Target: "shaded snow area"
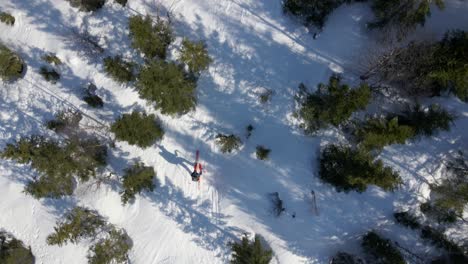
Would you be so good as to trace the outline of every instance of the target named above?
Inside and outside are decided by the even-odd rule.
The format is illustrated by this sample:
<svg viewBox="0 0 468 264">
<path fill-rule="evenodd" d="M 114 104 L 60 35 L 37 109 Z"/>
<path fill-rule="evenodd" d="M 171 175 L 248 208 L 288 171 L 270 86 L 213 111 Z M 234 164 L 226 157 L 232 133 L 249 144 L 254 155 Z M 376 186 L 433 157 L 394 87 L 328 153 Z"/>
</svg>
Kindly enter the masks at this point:
<svg viewBox="0 0 468 264">
<path fill-rule="evenodd" d="M 22 192 L 26 182 L 37 174 L 31 167 L 0 159 L 0 228 L 7 230 L 31 247 L 38 263 L 51 264 L 85 264 L 89 243 L 67 244 L 61 247 L 46 245 L 46 238 L 65 211 L 78 204 L 95 209 L 113 224 L 126 230 L 134 242 L 129 258 L 135 264 L 178 263 L 228 263 L 231 254 L 228 242 L 237 239 L 244 233 L 262 235 L 275 252 L 274 263 L 326 263 L 338 250 L 359 253 L 361 236 L 367 231 L 374 229 L 421 256 L 429 257 L 437 254 L 434 248 L 420 239 L 418 233 L 395 223 L 391 214 L 400 208 L 415 209 L 430 193 L 428 184 L 441 176 L 440 160 L 452 150 L 468 148 L 468 105 L 453 97 L 434 98 L 427 102 L 439 102 L 458 116 L 450 132 L 385 148 L 380 157 L 384 162 L 400 172 L 404 182 L 402 188 L 393 193 L 372 187 L 363 193 L 338 193 L 330 185 L 322 183 L 317 176 L 317 159 L 321 145 L 342 140 L 341 134 L 335 129 L 324 130 L 317 136 L 305 136 L 295 124 L 291 115 L 294 110 L 294 95 L 300 82 L 312 87 L 327 80 L 333 72 L 340 72 L 348 82 L 356 83 L 359 57 L 365 54 L 373 42 L 364 25 L 372 15 L 367 4 L 344 5 L 332 13 L 321 35 L 316 40 L 305 28 L 282 13 L 281 0 L 130 0 L 125 8 L 110 0 L 96 13 L 79 12 L 64 0 L 0 0 L 0 10 L 10 12 L 17 20 L 12 28 L 0 22 L 0 39 L 23 57 L 28 67 L 25 76 L 16 82 L 0 84 L 0 148 L 24 135 L 40 134 L 57 137 L 43 125 L 63 108 L 76 107 L 88 115 L 82 121 L 102 137 L 111 136 L 106 128 L 121 114 L 137 109 L 159 115 L 166 132 L 162 141 L 144 150 L 120 141 L 110 150 L 108 170 L 120 175 L 135 158 L 156 169 L 158 183 L 154 192 L 138 194 L 135 202 L 123 206 L 120 199 L 120 184 L 80 184 L 71 198 L 36 200 Z M 119 54 L 138 61 L 138 54 L 131 48 L 128 32 L 128 18 L 138 13 L 154 15 L 171 11 L 177 40 L 170 47 L 173 58 L 183 36 L 196 40 L 205 40 L 213 62 L 198 82 L 196 110 L 180 117 L 163 116 L 139 96 L 134 87 L 117 84 L 103 72 L 102 57 Z M 468 1 L 448 1 L 445 11 L 434 10 L 424 29 L 417 34 L 440 38 L 447 29 L 458 28 L 468 30 Z M 62 77 L 57 84 L 47 83 L 39 73 L 41 58 L 46 52 L 53 52 L 65 63 L 59 67 Z M 244 148 L 233 154 L 222 154 L 214 141 L 218 133 L 243 135 Z M 81 100 L 82 87 L 89 82 L 95 83 L 106 105 L 101 109 L 92 109 Z M 85 30 L 97 38 L 105 50 L 104 54 L 95 54 L 76 38 L 76 32 Z M 201 161 L 206 168 L 200 186 L 190 180 L 196 149 L 201 153 Z M 278 218 L 273 215 L 268 193 L 278 192 L 287 210 Z M 256 160 L 254 152 L 256 145 L 264 145 L 272 150 L 269 161 Z M 463 227 L 446 233 L 455 240 L 465 240 L 468 228 Z M 259 102 L 257 95 L 266 89 L 273 90 L 272 100 L 264 105 Z M 255 127 L 250 139 L 244 137 L 248 123 Z M 311 190 L 315 191 L 318 213 L 313 208 Z"/>
</svg>

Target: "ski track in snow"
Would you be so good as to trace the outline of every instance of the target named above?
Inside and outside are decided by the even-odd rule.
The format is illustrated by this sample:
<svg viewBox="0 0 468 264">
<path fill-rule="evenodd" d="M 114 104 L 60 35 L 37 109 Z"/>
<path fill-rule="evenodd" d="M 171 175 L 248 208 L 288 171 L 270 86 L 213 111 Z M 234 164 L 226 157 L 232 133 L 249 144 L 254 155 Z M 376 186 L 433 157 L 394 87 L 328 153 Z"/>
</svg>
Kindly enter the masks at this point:
<svg viewBox="0 0 468 264">
<path fill-rule="evenodd" d="M 292 98 L 296 87 L 301 81 L 310 87 L 325 81 L 332 72 L 342 72 L 352 81 L 354 77 L 351 63 L 370 41 L 363 30 L 363 23 L 370 13 L 365 4 L 358 4 L 341 7 L 332 14 L 317 41 L 303 28 L 282 14 L 280 1 L 226 0 L 134 0 L 124 8 L 110 0 L 97 14 L 87 14 L 70 7 L 65 0 L 5 0 L 0 3 L 0 9 L 11 12 L 17 20 L 12 28 L 0 23 L 1 40 L 20 53 L 28 66 L 24 79 L 0 86 L 0 147 L 23 135 L 42 134 L 57 137 L 42 125 L 59 110 L 72 107 L 80 110 L 86 115 L 83 123 L 102 138 L 109 139 L 108 125 L 121 113 L 139 109 L 158 114 L 167 131 L 161 143 L 143 150 L 120 141 L 110 155 L 110 163 L 107 170 L 118 175 L 135 158 L 155 168 L 159 184 L 154 192 L 140 194 L 132 205 L 121 206 L 118 183 L 102 184 L 99 189 L 91 183 L 78 186 L 75 197 L 56 200 L 45 199 L 38 201 L 22 193 L 23 185 L 36 174 L 29 167 L 16 164 L 12 161 L 0 160 L 0 192 L 4 198 L 0 204 L 0 227 L 8 230 L 31 247 L 38 263 L 86 263 L 87 242 L 59 247 L 46 245 L 45 240 L 64 211 L 78 204 L 96 209 L 113 223 L 126 229 L 134 244 L 130 257 L 133 263 L 227 263 L 230 253 L 227 243 L 245 233 L 260 233 L 274 250 L 276 263 L 325 263 L 338 249 L 359 252 L 359 236 L 369 229 L 375 228 L 421 256 L 434 255 L 433 248 L 418 239 L 417 234 L 394 224 L 391 215 L 394 210 L 403 206 L 414 209 L 419 201 L 428 195 L 427 181 L 441 176 L 437 161 L 455 147 L 467 149 L 468 107 L 454 98 L 433 99 L 429 102 L 440 102 L 460 115 L 452 131 L 432 138 L 386 148 L 381 157 L 387 163 L 400 171 L 405 182 L 403 189 L 393 194 L 372 187 L 364 194 L 336 192 L 316 178 L 316 154 L 319 147 L 340 137 L 334 130 L 325 131 L 321 137 L 309 138 L 301 135 L 299 130 L 291 125 L 289 115 L 293 108 Z M 167 9 L 173 11 L 177 37 L 185 36 L 205 40 L 214 62 L 199 81 L 197 110 L 179 118 L 160 115 L 138 95 L 132 87 L 115 83 L 103 73 L 101 61 L 104 56 L 121 54 L 142 62 L 131 47 L 126 26 L 128 17 L 137 13 L 155 15 L 158 10 L 162 13 Z M 448 3 L 445 12 L 434 11 L 425 28 L 429 33 L 439 36 L 448 28 L 467 25 L 463 10 L 468 9 L 468 4 L 454 1 Z M 44 52 L 55 52 L 64 63 L 59 69 L 63 78 L 55 85 L 45 82 L 38 73 Z M 243 137 L 244 147 L 236 153 L 227 155 L 220 154 L 214 142 L 217 133 L 233 133 Z M 77 44 L 72 32 L 80 27 L 88 29 L 106 48 L 105 54 L 97 54 Z M 94 82 L 105 102 L 104 110 L 92 110 L 80 99 L 83 86 L 90 81 Z M 288 210 L 277 220 L 271 214 L 267 194 L 278 191 Z M 200 149 L 200 159 L 205 168 L 200 186 L 189 179 L 196 149 Z M 257 144 L 263 144 L 272 149 L 271 160 L 263 163 L 252 158 Z M 266 88 L 275 92 L 271 102 L 264 106 L 259 103 L 256 91 Z M 448 230 L 452 238 L 462 240 L 468 229 L 466 225 L 460 230 Z M 245 128 L 250 123 L 255 126 L 251 139 L 244 138 Z M 315 191 L 319 215 L 315 214 L 311 199 L 311 188 Z"/>
</svg>

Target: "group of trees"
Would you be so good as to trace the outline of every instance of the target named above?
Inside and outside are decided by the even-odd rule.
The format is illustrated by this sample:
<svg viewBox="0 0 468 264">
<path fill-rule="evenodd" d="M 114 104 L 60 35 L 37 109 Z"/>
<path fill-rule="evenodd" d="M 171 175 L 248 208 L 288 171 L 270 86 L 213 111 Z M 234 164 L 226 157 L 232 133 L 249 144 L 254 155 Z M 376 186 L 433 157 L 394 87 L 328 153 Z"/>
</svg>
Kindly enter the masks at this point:
<svg viewBox="0 0 468 264">
<path fill-rule="evenodd" d="M 324 26 L 327 18 L 334 10 L 345 3 L 364 2 L 369 2 L 374 15 L 374 19 L 369 21 L 367 25 L 369 29 L 380 29 L 386 32 L 396 33 L 398 37 L 402 37 L 419 25 L 424 25 L 426 19 L 431 13 L 431 5 L 434 4 L 440 9 L 444 8 L 444 0 L 394 0 L 390 1 L 386 0 L 283 0 L 283 11 L 297 17 L 304 25 L 309 26 L 313 25 L 321 30 Z"/>
<path fill-rule="evenodd" d="M 0 230 L 0 263 L 5 264 L 35 264 L 35 258 L 31 251 L 31 248 L 27 248 L 23 243 L 23 242 L 17 239 L 12 235 L 4 231 Z"/>
<path fill-rule="evenodd" d="M 114 263 L 123 264 L 128 262 L 128 252 L 132 247 L 132 241 L 124 229 L 120 229 L 109 223 L 97 212 L 84 207 L 77 206 L 65 213 L 63 220 L 58 221 L 54 228 L 54 232 L 47 237 L 47 244 L 62 246 L 69 242 L 76 244 L 85 240 L 91 242 L 91 244 L 88 255 L 88 262 L 92 264 L 109 264 Z"/>
</svg>

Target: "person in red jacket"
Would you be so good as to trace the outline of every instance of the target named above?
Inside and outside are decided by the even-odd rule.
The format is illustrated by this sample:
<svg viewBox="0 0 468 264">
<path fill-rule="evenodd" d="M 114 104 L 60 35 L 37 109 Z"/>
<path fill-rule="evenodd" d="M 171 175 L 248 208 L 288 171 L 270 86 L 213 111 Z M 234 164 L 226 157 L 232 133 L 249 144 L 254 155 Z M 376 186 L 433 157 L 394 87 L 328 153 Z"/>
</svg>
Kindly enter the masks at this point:
<svg viewBox="0 0 468 264">
<path fill-rule="evenodd" d="M 194 168 L 194 170 L 191 175 L 192 179 L 192 181 L 199 181 L 201 174 L 202 176 L 202 172 L 203 172 L 201 163 L 195 163 Z"/>
</svg>

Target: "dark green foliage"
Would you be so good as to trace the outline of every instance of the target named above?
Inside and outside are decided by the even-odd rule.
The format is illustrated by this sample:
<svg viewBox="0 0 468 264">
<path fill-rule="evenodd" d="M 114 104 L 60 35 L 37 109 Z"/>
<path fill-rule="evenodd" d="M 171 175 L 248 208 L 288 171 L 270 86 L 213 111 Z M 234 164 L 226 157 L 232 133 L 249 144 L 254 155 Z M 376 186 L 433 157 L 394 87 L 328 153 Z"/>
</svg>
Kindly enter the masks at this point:
<svg viewBox="0 0 468 264">
<path fill-rule="evenodd" d="M 82 11 L 88 12 L 93 11 L 95 11 L 103 7 L 105 3 L 106 0 L 66 0 L 69 1 L 71 6 L 78 8 Z"/>
<path fill-rule="evenodd" d="M 260 240 L 260 237 L 256 234 L 255 239 L 251 244 L 246 236 L 242 237 L 241 243 L 230 243 L 231 249 L 233 250 L 231 264 L 268 264 L 272 260 L 273 253 L 270 249 L 265 249 Z"/>
<path fill-rule="evenodd" d="M 233 151 L 237 150 L 241 147 L 242 143 L 239 137 L 238 137 L 232 134 L 228 135 L 219 134 L 216 136 L 217 142 L 221 149 L 221 152 L 226 153 L 230 153 Z"/>
<path fill-rule="evenodd" d="M 50 129 L 58 133 L 71 134 L 76 133 L 79 128 L 79 123 L 82 119 L 82 115 L 79 111 L 71 109 L 69 109 L 62 111 L 58 112 L 55 116 L 55 119 L 53 120 L 48 121 L 46 125 L 48 129 Z"/>
<path fill-rule="evenodd" d="M 464 264 L 468 263 L 468 256 L 458 253 L 451 253 L 438 257 L 430 262 L 430 264 Z"/>
<path fill-rule="evenodd" d="M 118 230 L 114 228 L 109 232 L 108 238 L 102 239 L 92 246 L 88 255 L 88 259 L 90 264 L 124 264 L 128 263 L 128 253 L 132 246 L 131 244 L 131 240 L 128 236 L 125 230 Z"/>
<path fill-rule="evenodd" d="M 20 163 L 25 164 L 30 163 L 32 168 L 38 171 L 40 175 L 37 179 L 28 183 L 24 191 L 30 194 L 37 198 L 47 197 L 56 198 L 66 195 L 71 195 L 74 188 L 74 175 L 83 181 L 87 181 L 90 177 L 94 177 L 98 168 L 106 164 L 107 148 L 96 139 L 86 139 L 72 138 L 66 144 L 62 145 L 55 141 L 46 139 L 40 136 L 33 136 L 31 137 L 24 137 L 12 144 L 8 144 L 1 154 L 1 157 L 15 160 Z"/>
<path fill-rule="evenodd" d="M 254 128 L 250 123 L 246 128 L 247 134 L 247 136 L 246 134 L 247 139 L 251 136 L 252 132 L 254 129 Z"/>
<path fill-rule="evenodd" d="M 49 54 L 42 56 L 41 59 L 49 63 L 50 64 L 55 64 L 53 65 L 57 66 L 62 64 L 62 61 L 53 53 L 49 53 Z"/>
<path fill-rule="evenodd" d="M 151 192 L 153 191 L 155 186 L 154 184 L 155 172 L 153 167 L 147 167 L 142 163 L 136 163 L 131 167 L 126 169 L 125 174 L 123 178 L 123 186 L 124 190 L 122 193 L 122 202 L 125 204 L 130 200 L 134 199 L 136 194 L 138 194 L 145 190 Z"/>
<path fill-rule="evenodd" d="M 164 134 L 164 130 L 156 119 L 155 115 L 153 114 L 148 115 L 145 113 L 134 111 L 130 114 L 124 114 L 111 125 L 111 130 L 115 135 L 118 140 L 127 141 L 129 144 L 138 146 L 144 148 L 151 146 L 155 141 L 162 139 Z"/>
<path fill-rule="evenodd" d="M 429 226 L 424 226 L 421 230 L 421 238 L 428 240 L 435 246 L 443 249 L 450 253 L 460 254 L 463 255 L 464 253 L 462 248 L 461 248 L 456 244 L 448 239 L 447 238 L 444 234 L 434 229 Z"/>
<path fill-rule="evenodd" d="M 44 66 L 42 66 L 39 73 L 48 81 L 54 84 L 60 79 L 60 74 L 54 69 Z"/>
<path fill-rule="evenodd" d="M 24 64 L 20 57 L 0 42 L 0 78 L 5 81 L 11 81 L 21 77 L 24 68 Z"/>
<path fill-rule="evenodd" d="M 362 260 L 356 256 L 345 252 L 338 252 L 331 260 L 329 264 L 364 264 L 363 260 Z"/>
<path fill-rule="evenodd" d="M 0 21 L 6 24 L 11 26 L 14 25 L 15 21 L 14 15 L 13 17 L 11 14 L 4 12 L 0 12 Z"/>
<path fill-rule="evenodd" d="M 400 176 L 389 167 L 385 167 L 381 160 L 374 161 L 373 157 L 365 151 L 359 149 L 354 151 L 351 147 L 334 145 L 328 145 L 322 152 L 320 159 L 319 175 L 322 180 L 331 184 L 336 187 L 337 191 L 343 191 L 347 192 L 351 190 L 362 192 L 366 190 L 368 185 L 376 185 L 387 191 L 392 191 L 396 189 L 401 182 Z"/>
<path fill-rule="evenodd" d="M 129 21 L 129 25 L 130 35 L 132 39 L 132 46 L 142 52 L 149 60 L 156 56 L 162 59 L 166 59 L 167 49 L 173 39 L 173 35 L 170 23 L 163 20 L 158 17 L 154 25 L 150 16 L 143 17 L 138 15 L 130 18 Z"/>
<path fill-rule="evenodd" d="M 300 92 L 297 98 L 300 105 L 300 109 L 298 115 L 303 122 L 302 125 L 306 133 L 312 133 L 317 130 L 332 125 L 337 126 L 348 120 L 353 112 L 364 109 L 371 98 L 371 92 L 369 87 L 364 84 L 356 88 L 352 89 L 346 84 L 341 84 L 341 79 L 337 76 L 331 76 L 328 85 L 320 84 L 318 90 L 314 93 L 309 93 L 303 84 L 300 85 Z"/>
<path fill-rule="evenodd" d="M 133 67 L 134 67 L 133 63 L 128 62 L 123 60 L 121 56 L 116 56 L 114 57 L 108 57 L 104 58 L 103 63 L 104 61 L 104 69 L 106 72 L 108 74 L 115 80 L 122 83 L 133 81 L 135 77 L 133 73 Z"/>
<path fill-rule="evenodd" d="M 420 225 L 416 217 L 406 211 L 404 212 L 398 212 L 394 213 L 394 217 L 397 222 L 403 225 L 412 229 L 416 229 L 420 228 Z"/>
<path fill-rule="evenodd" d="M 126 6 L 127 2 L 127 0 L 115 0 L 116 2 L 123 6 Z"/>
<path fill-rule="evenodd" d="M 86 103 L 92 107 L 97 108 L 102 108 L 104 104 L 103 100 L 99 97 L 100 96 L 90 94 L 86 94 L 83 98 L 83 99 Z"/>
<path fill-rule="evenodd" d="M 197 42 L 193 42 L 185 38 L 182 42 L 182 46 L 180 55 L 179 60 L 188 66 L 189 71 L 197 75 L 208 68 L 209 65 L 212 61 L 208 53 L 205 43 L 201 41 Z"/>
<path fill-rule="evenodd" d="M 427 109 L 418 104 L 417 103 L 414 107 L 406 111 L 402 114 L 398 116 L 398 121 L 399 125 L 405 125 L 413 128 L 416 135 L 431 136 L 435 134 L 440 130 L 449 131 L 450 127 L 454 120 L 454 116 L 441 107 L 437 105 L 432 105 Z"/>
<path fill-rule="evenodd" d="M 140 73 L 137 83 L 137 86 L 139 90 L 140 97 L 156 103 L 155 108 L 160 109 L 163 114 L 184 114 L 195 108 L 196 102 L 195 92 L 196 88 L 196 83 L 193 79 L 189 79 L 185 74 L 183 69 L 178 65 L 172 62 L 168 63 L 159 60 L 157 61 L 153 61 L 144 67 Z"/>
<path fill-rule="evenodd" d="M 83 239 L 96 237 L 97 234 L 102 231 L 106 224 L 106 221 L 95 211 L 82 207 L 77 206 L 70 211 L 65 214 L 64 217 L 65 219 L 57 224 L 54 228 L 54 233 L 50 234 L 47 238 L 47 243 L 50 245 L 56 245 L 61 246 L 69 242 L 76 243 Z"/>
<path fill-rule="evenodd" d="M 291 14 L 299 18 L 306 26 L 313 25 L 321 29 L 324 25 L 328 16 L 333 10 L 337 8 L 342 4 L 346 2 L 352 2 L 345 0 L 284 0 L 283 3 L 283 11 Z"/>
<path fill-rule="evenodd" d="M 267 160 L 271 151 L 271 149 L 269 149 L 263 146 L 259 145 L 256 148 L 256 155 L 257 159 L 263 160 Z"/>
<path fill-rule="evenodd" d="M 431 218 L 435 220 L 439 223 L 453 223 L 457 221 L 457 215 L 455 211 L 451 208 L 445 208 L 438 206 L 435 204 L 431 202 L 425 202 L 420 205 L 420 208 L 421 212 L 425 214 L 426 216 Z"/>
<path fill-rule="evenodd" d="M 5 264 L 35 264 L 35 258 L 32 253 L 30 248 L 26 248 L 23 242 L 17 239 L 11 235 L 3 231 L 0 231 L 0 263 Z"/>
<path fill-rule="evenodd" d="M 368 150 L 380 150 L 384 147 L 388 145 L 395 144 L 404 144 L 408 138 L 412 138 L 415 134 L 414 128 L 404 125 L 400 125 L 398 117 L 388 118 L 378 117 L 376 118 L 368 118 L 364 123 L 359 126 L 355 132 L 356 136 L 361 148 Z"/>
<path fill-rule="evenodd" d="M 429 17 L 431 13 L 431 3 L 435 3 L 439 9 L 443 9 L 444 5 L 444 0 L 372 0 L 371 6 L 375 16 L 375 20 L 368 24 L 370 28 L 392 28 L 396 29 L 399 37 L 404 36 L 409 31 L 419 25 L 423 26 L 427 17 Z"/>
<path fill-rule="evenodd" d="M 406 264 L 405 260 L 401 254 L 395 246 L 393 246 L 391 241 L 387 239 L 381 237 L 375 232 L 371 231 L 364 236 L 361 244 L 363 248 L 366 253 L 374 258 L 376 261 L 371 263 L 386 264 Z"/>
</svg>

